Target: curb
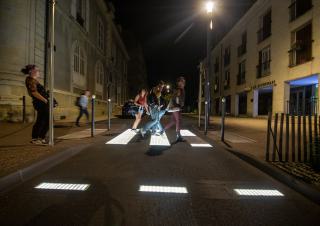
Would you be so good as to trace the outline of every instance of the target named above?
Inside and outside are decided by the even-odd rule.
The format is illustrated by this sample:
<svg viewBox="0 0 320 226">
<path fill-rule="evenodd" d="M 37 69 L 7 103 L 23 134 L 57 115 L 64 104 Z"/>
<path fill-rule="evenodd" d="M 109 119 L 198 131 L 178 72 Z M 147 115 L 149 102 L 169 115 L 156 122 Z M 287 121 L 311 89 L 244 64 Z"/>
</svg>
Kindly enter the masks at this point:
<svg viewBox="0 0 320 226">
<path fill-rule="evenodd" d="M 10 174 L 2 178 L 0 178 L 0 193 L 2 193 L 6 192 L 10 190 L 16 186 L 36 176 L 43 173 L 49 169 L 70 158 L 78 154 L 92 144 L 83 144 L 81 145 L 69 148 L 42 160 L 31 165 L 27 167 Z"/>
<path fill-rule="evenodd" d="M 311 185 L 299 180 L 275 167 L 263 162 L 248 154 L 244 154 L 234 150 L 227 148 L 225 148 L 226 150 L 239 158 L 255 167 L 265 173 L 277 180 L 281 182 L 307 198 L 317 204 L 320 205 L 320 190 L 319 190 Z"/>
</svg>

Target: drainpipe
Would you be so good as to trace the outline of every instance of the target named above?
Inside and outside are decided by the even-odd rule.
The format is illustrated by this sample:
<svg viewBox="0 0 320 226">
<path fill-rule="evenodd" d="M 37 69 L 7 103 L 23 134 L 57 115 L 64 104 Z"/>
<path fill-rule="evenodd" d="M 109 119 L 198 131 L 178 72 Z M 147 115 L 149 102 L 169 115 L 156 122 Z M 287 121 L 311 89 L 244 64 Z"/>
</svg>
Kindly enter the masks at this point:
<svg viewBox="0 0 320 226">
<path fill-rule="evenodd" d="M 46 91 L 48 88 L 48 58 L 49 40 L 49 34 L 48 36 L 49 30 L 49 10 L 50 4 L 49 6 L 49 1 L 45 1 L 45 36 L 44 53 L 44 84 Z"/>
</svg>

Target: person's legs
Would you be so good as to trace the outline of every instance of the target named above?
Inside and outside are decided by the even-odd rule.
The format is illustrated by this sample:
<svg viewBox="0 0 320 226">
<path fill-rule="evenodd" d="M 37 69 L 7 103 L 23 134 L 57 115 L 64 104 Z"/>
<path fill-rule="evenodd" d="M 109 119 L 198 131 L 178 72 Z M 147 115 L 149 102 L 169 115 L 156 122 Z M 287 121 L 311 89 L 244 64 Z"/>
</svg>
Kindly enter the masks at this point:
<svg viewBox="0 0 320 226">
<path fill-rule="evenodd" d="M 41 139 L 45 139 L 47 133 L 49 128 L 49 109 L 46 105 L 46 107 L 43 107 L 45 108 L 41 110 L 41 127 L 40 131 L 39 136 Z"/>
<path fill-rule="evenodd" d="M 141 120 L 141 114 L 142 116 L 141 112 L 138 112 L 135 116 L 136 118 L 134 123 L 132 127 L 132 129 L 135 129 L 133 130 L 137 129 L 138 126 Z"/>
<path fill-rule="evenodd" d="M 171 115 L 171 121 L 165 126 L 164 130 L 166 130 L 172 127 L 175 123 L 175 118 L 173 112 Z"/>
<path fill-rule="evenodd" d="M 38 109 L 37 111 L 37 116 L 35 124 L 33 125 L 32 132 L 32 139 L 39 139 L 39 135 L 41 126 L 40 127 L 41 121 L 41 115 Z"/>
<path fill-rule="evenodd" d="M 177 112 L 173 112 L 175 118 L 176 124 L 176 139 L 175 143 L 179 142 L 183 142 L 185 141 L 182 137 L 180 133 L 180 128 L 181 112 L 179 111 Z"/>
<path fill-rule="evenodd" d="M 88 123 L 89 121 L 89 116 L 88 109 L 86 108 L 82 110 L 84 111 L 83 112 L 86 116 Z"/>
<path fill-rule="evenodd" d="M 78 116 L 76 121 L 76 125 L 79 126 L 79 121 L 81 118 L 83 114 L 83 110 L 80 106 L 79 109 L 79 116 Z"/>
</svg>

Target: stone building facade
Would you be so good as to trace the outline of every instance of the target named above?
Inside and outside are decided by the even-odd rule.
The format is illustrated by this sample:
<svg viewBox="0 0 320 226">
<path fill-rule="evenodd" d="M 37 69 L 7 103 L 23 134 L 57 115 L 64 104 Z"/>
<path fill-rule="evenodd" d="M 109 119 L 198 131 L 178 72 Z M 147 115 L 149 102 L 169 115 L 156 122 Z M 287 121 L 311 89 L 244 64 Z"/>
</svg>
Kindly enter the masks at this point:
<svg viewBox="0 0 320 226">
<path fill-rule="evenodd" d="M 55 120 L 67 119 L 71 121 L 75 119 L 78 110 L 75 104 L 77 96 L 87 89 L 97 96 L 96 113 L 98 117 L 106 114 L 107 100 L 111 99 L 114 107 L 120 106 L 127 98 L 127 64 L 129 57 L 121 36 L 121 28 L 114 23 L 114 9 L 112 4 L 102 0 L 66 0 L 57 2 L 55 13 L 55 35 L 54 94 L 59 104 L 54 113 Z M 42 76 L 42 82 L 46 83 L 48 70 L 47 64 L 48 54 L 46 46 L 47 40 L 47 9 L 49 0 L 13 0 L 11 1 L 0 1 L 0 25 L 1 29 L 0 46 L 0 119 L 5 120 L 19 121 L 22 116 L 22 97 L 26 96 L 26 106 L 27 118 L 31 120 L 34 115 L 30 97 L 28 97 L 24 84 L 25 77 L 20 71 L 25 64 L 35 64 L 40 68 Z"/>
<path fill-rule="evenodd" d="M 318 87 L 320 76 L 320 24 L 320 0 L 257 0 L 247 12 L 213 49 L 211 53 L 212 71 L 210 78 L 212 86 L 211 94 L 212 104 L 212 113 L 217 114 L 221 113 L 221 98 L 226 97 L 226 112 L 234 116 L 243 115 L 256 117 L 267 115 L 269 111 L 296 114 L 314 114 L 319 112 L 319 91 Z"/>
</svg>

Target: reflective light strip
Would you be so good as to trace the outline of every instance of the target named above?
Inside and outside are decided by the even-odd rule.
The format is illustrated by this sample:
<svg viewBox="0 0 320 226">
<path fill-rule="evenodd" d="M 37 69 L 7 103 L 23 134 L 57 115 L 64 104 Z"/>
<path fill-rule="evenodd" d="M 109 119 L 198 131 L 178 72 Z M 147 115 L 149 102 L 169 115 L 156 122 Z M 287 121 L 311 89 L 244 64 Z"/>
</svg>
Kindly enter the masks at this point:
<svg viewBox="0 0 320 226">
<path fill-rule="evenodd" d="M 181 136 L 185 137 L 190 136 L 197 136 L 195 134 L 188 130 L 180 130 L 180 132 Z"/>
<path fill-rule="evenodd" d="M 234 189 L 234 190 L 238 195 L 243 196 L 284 196 L 284 194 L 283 194 L 277 190 L 273 190 L 255 189 Z"/>
<path fill-rule="evenodd" d="M 188 193 L 186 187 L 179 187 L 161 186 L 151 186 L 141 185 L 139 191 L 142 192 L 149 192 L 166 193 L 179 193 L 184 194 Z"/>
<path fill-rule="evenodd" d="M 205 144 L 189 144 L 193 147 L 212 147 L 212 145 L 204 143 Z"/>
<path fill-rule="evenodd" d="M 105 143 L 108 144 L 119 144 L 123 145 L 128 144 L 133 137 L 137 134 L 136 132 L 131 130 L 132 129 L 129 129 L 125 131 L 119 135 L 107 142 Z"/>
<path fill-rule="evenodd" d="M 163 134 L 159 136 L 153 135 L 151 135 L 150 144 L 150 146 L 170 146 L 170 143 L 165 132 Z"/>
<path fill-rule="evenodd" d="M 57 183 L 42 183 L 35 187 L 37 189 L 60 190 L 71 190 L 84 191 L 88 189 L 90 185 L 88 184 L 75 184 Z"/>
</svg>

